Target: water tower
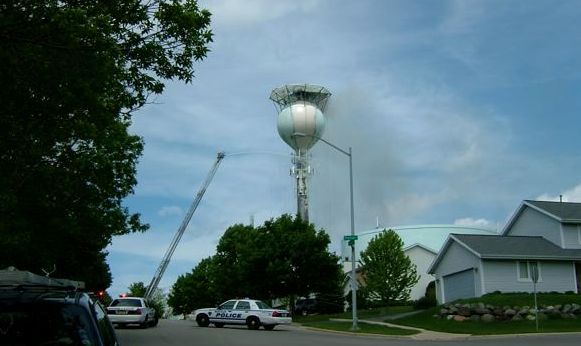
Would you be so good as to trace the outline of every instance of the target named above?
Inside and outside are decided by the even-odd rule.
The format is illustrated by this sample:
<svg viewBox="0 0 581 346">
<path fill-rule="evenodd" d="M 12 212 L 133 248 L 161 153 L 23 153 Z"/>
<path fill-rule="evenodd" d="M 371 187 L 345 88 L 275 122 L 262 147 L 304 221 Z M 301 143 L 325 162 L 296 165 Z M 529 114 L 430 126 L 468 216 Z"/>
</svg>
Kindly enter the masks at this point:
<svg viewBox="0 0 581 346">
<path fill-rule="evenodd" d="M 323 113 L 331 93 L 325 88 L 321 86 L 308 84 L 290 84 L 275 89 L 271 92 L 270 99 L 276 104 L 278 112 L 277 126 L 280 137 L 295 151 L 291 173 L 296 179 L 297 189 L 297 215 L 308 222 L 308 203 L 307 178 L 311 173 L 311 169 L 308 163 L 308 152 L 323 134 L 325 123 L 325 117 Z"/>
</svg>

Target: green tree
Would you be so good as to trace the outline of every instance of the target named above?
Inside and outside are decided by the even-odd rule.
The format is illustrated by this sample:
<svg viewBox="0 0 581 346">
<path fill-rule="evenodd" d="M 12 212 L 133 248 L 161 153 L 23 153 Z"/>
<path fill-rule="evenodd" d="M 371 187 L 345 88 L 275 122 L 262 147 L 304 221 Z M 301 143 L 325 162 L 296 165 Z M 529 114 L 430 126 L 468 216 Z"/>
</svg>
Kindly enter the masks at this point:
<svg viewBox="0 0 581 346">
<path fill-rule="evenodd" d="M 176 313 L 188 313 L 196 308 L 211 306 L 228 299 L 246 297 L 267 300 L 277 298 L 289 298 L 292 306 L 295 297 L 316 294 L 327 311 L 343 309 L 342 276 L 338 257 L 327 250 L 331 240 L 323 230 L 316 231 L 313 225 L 285 214 L 279 218 L 268 221 L 262 226 L 256 228 L 239 224 L 229 227 L 219 241 L 216 255 L 203 261 L 190 273 L 180 276 L 172 288 L 168 302 Z"/>
<path fill-rule="evenodd" d="M 198 308 L 211 307 L 215 306 L 223 300 L 216 294 L 213 280 L 214 274 L 214 265 L 213 258 L 209 257 L 201 261 L 191 272 L 184 275 L 180 275 L 174 284 L 169 294 L 167 303 L 173 310 L 174 314 L 187 314 Z"/>
<path fill-rule="evenodd" d="M 403 242 L 399 236 L 392 230 L 382 232 L 370 241 L 366 250 L 361 253 L 361 260 L 366 287 L 364 289 L 368 291 L 372 297 L 378 298 L 383 304 L 388 305 L 396 301 L 404 301 L 409 300 L 411 288 L 416 284 L 419 279 L 417 274 L 416 267 L 406 255 L 403 250 Z"/>
<path fill-rule="evenodd" d="M 317 231 L 313 225 L 299 218 L 288 215 L 283 215 L 277 219 L 268 221 L 259 229 L 262 241 L 262 262 L 266 270 L 265 276 L 269 280 L 263 280 L 270 298 L 277 298 L 291 296 L 305 296 L 312 294 L 327 295 L 326 301 L 330 301 L 330 297 L 342 297 L 340 290 L 343 275 L 339 264 L 339 258 L 328 250 L 330 239 L 327 233 L 322 230 Z"/>
<path fill-rule="evenodd" d="M 136 282 L 129 285 L 127 295 L 133 297 L 144 297 L 145 293 L 147 289 L 144 283 L 142 282 Z"/>
<path fill-rule="evenodd" d="M 244 297 L 251 296 L 259 298 L 266 298 L 267 294 L 262 283 L 265 277 L 265 250 L 266 244 L 261 243 L 260 231 L 250 226 L 238 224 L 228 228 L 219 240 L 213 262 L 215 269 L 212 275 L 215 283 L 215 294 L 222 300 L 238 297 Z"/>
<path fill-rule="evenodd" d="M 54 276 L 86 281 L 88 289 L 99 290 L 110 286 L 111 277 L 104 250 L 114 236 L 147 230 L 138 214 L 130 212 L 121 202 L 136 186 L 135 167 L 143 147 L 142 139 L 128 132 L 133 112 L 145 104 L 149 96 L 163 92 L 165 79 L 178 79 L 189 83 L 194 75 L 193 62 L 206 56 L 212 37 L 209 11 L 199 9 L 195 0 L 162 0 L 152 1 L 130 0 L 107 1 L 47 0 L 11 0 L 0 4 L 0 79 L 6 87 L 0 89 L 0 268 L 11 265 L 38 273 L 57 267 Z"/>
</svg>

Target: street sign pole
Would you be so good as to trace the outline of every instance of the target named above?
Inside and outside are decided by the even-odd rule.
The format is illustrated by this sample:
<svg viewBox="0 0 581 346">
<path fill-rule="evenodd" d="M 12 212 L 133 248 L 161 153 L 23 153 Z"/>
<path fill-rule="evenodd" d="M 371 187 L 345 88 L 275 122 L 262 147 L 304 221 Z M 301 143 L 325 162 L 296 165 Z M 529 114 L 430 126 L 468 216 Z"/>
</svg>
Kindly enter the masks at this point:
<svg viewBox="0 0 581 346">
<path fill-rule="evenodd" d="M 538 264 L 535 262 L 529 262 L 531 271 L 531 279 L 533 283 L 534 296 L 535 312 L 536 331 L 538 332 L 539 328 L 538 315 L 537 292 L 536 287 L 538 280 L 539 273 L 538 270 Z"/>
</svg>

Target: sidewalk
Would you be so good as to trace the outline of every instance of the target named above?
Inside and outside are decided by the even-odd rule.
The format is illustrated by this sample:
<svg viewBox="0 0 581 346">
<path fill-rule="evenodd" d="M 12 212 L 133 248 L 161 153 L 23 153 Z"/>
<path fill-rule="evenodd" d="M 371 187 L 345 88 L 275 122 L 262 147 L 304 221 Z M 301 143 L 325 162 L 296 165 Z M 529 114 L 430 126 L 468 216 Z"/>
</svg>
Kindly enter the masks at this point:
<svg viewBox="0 0 581 346">
<path fill-rule="evenodd" d="M 416 340 L 430 340 L 434 341 L 455 340 L 462 340 L 466 339 L 472 335 L 468 334 L 461 334 L 440 332 L 432 331 L 419 328 L 395 324 L 373 320 L 358 320 L 361 322 L 370 324 L 381 325 L 389 327 L 412 330 L 419 331 L 419 333 L 414 335 L 408 336 L 402 336 L 400 337 L 408 338 Z M 351 319 L 330 319 L 333 321 L 347 322 L 351 321 Z M 407 313 L 408 315 L 411 313 Z"/>
</svg>

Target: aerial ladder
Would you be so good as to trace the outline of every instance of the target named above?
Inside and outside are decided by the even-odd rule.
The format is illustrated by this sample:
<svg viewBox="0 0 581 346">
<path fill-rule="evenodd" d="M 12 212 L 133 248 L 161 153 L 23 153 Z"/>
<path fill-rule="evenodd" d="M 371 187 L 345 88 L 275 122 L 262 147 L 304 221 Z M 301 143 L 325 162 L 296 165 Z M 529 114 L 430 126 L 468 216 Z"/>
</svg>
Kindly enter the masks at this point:
<svg viewBox="0 0 581 346">
<path fill-rule="evenodd" d="M 225 152 L 219 152 L 215 161 L 203 184 L 197 194 L 175 235 L 161 262 L 145 293 L 144 298 L 148 300 L 152 298 L 163 275 L 170 261 L 172 256 L 186 229 L 205 192 L 212 180 L 222 160 L 225 156 Z"/>
</svg>

